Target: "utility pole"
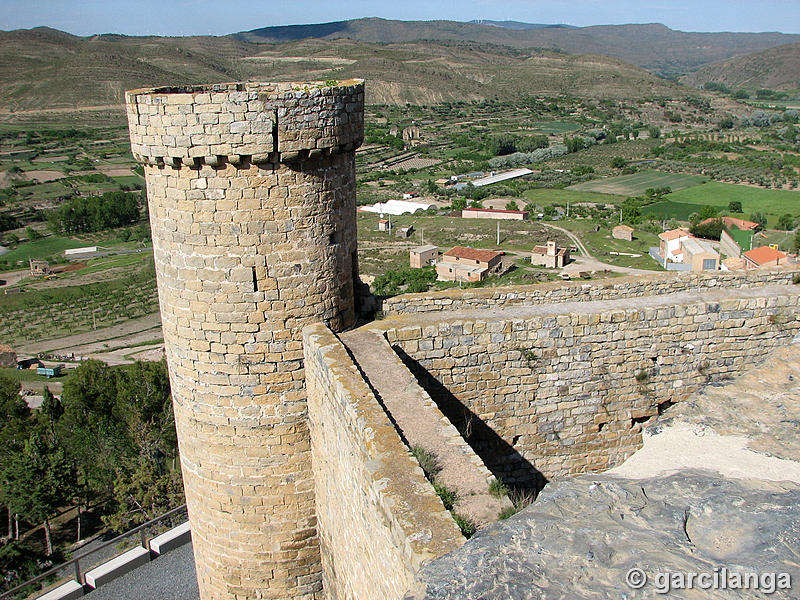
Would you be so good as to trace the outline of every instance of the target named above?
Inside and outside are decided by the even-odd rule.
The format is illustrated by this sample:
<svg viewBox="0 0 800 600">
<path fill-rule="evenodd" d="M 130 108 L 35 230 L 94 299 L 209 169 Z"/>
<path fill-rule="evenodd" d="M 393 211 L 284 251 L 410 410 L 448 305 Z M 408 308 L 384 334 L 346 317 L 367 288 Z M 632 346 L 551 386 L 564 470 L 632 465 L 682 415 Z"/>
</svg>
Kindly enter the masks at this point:
<svg viewBox="0 0 800 600">
<path fill-rule="evenodd" d="M 500 224 L 498 219 L 497 224 L 497 245 L 499 248 L 500 242 Z"/>
</svg>

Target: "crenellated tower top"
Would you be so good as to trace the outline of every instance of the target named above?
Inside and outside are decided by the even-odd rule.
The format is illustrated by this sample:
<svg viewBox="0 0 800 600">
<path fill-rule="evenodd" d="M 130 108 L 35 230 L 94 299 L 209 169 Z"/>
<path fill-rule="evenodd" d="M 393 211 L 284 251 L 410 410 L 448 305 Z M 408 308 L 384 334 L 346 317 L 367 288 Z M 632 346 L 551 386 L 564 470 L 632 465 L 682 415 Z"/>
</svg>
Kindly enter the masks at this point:
<svg viewBox="0 0 800 600">
<path fill-rule="evenodd" d="M 291 163 L 354 150 L 363 142 L 364 81 L 353 79 L 341 82 L 265 83 L 255 82 L 163 87 L 128 91 L 126 96 L 132 152 L 137 160 L 147 164 L 177 168 L 249 161 L 253 163 Z"/>
</svg>

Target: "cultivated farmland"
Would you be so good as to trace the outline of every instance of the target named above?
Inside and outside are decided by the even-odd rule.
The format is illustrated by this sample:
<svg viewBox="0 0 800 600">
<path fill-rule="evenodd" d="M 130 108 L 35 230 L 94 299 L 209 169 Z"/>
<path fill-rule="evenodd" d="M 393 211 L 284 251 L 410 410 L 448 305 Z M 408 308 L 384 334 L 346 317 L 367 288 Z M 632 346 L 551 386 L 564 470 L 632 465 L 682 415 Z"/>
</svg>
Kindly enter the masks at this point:
<svg viewBox="0 0 800 600">
<path fill-rule="evenodd" d="M 708 178 L 692 175 L 664 173 L 656 171 L 648 170 L 633 174 L 589 181 L 570 186 L 571 190 L 612 194 L 623 196 L 637 196 L 644 195 L 646 190 L 650 188 L 668 187 L 675 191 L 697 186 L 705 182 Z"/>
</svg>

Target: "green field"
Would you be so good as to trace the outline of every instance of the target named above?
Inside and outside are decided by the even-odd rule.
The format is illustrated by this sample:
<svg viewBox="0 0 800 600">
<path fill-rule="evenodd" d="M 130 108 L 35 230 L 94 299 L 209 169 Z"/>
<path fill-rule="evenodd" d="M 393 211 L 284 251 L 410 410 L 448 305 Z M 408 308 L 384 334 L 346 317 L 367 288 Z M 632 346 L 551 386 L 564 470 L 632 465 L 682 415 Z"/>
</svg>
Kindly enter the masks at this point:
<svg viewBox="0 0 800 600">
<path fill-rule="evenodd" d="M 580 203 L 615 204 L 620 203 L 625 200 L 625 196 L 616 196 L 594 192 L 578 191 L 571 189 L 532 189 L 524 191 L 523 194 L 526 203 L 532 203 L 536 205 L 543 206 L 553 204 L 566 205 L 567 202 L 574 204 Z"/>
<path fill-rule="evenodd" d="M 669 201 L 677 203 L 700 205 L 708 205 L 723 208 L 727 208 L 730 201 L 741 201 L 744 214 L 748 215 L 758 211 L 766 214 L 777 215 L 788 213 L 795 215 L 800 215 L 800 191 L 773 190 L 741 185 L 714 182 L 710 182 L 704 185 L 678 191 L 666 196 Z"/>
<path fill-rule="evenodd" d="M 647 170 L 635 174 L 594 180 L 577 184 L 569 187 L 569 190 L 604 193 L 629 197 L 643 195 L 648 188 L 669 187 L 674 191 L 695 187 L 705 182 L 707 178 L 699 176 L 679 174 L 663 173 L 657 171 Z"/>
<path fill-rule="evenodd" d="M 0 259 L 7 261 L 9 265 L 13 265 L 19 261 L 26 261 L 29 259 L 38 259 L 58 254 L 62 255 L 64 250 L 92 245 L 76 239 L 63 237 L 50 236 L 37 240 L 21 244 L 16 248 L 3 255 Z M 23 268 L 28 265 L 12 266 L 11 269 Z"/>
<path fill-rule="evenodd" d="M 665 200 L 648 205 L 641 208 L 641 214 L 646 217 L 651 217 L 661 219 L 668 219 L 672 218 L 683 221 L 687 221 L 692 213 L 700 211 L 704 205 L 677 202 L 670 200 Z"/>
</svg>

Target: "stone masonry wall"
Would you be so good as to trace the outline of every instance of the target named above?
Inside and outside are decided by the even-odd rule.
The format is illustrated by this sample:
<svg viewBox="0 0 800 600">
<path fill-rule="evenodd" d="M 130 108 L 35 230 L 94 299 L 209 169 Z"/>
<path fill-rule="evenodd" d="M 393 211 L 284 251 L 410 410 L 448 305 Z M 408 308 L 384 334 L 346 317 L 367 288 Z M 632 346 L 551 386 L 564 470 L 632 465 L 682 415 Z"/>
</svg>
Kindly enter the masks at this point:
<svg viewBox="0 0 800 600">
<path fill-rule="evenodd" d="M 443 555 L 461 546 L 464 538 L 436 494 L 342 344 L 323 324 L 306 326 L 303 339 L 319 536 L 325 577 L 324 588 L 330 600 L 390 600 L 402 597 L 423 562 Z"/>
<path fill-rule="evenodd" d="M 728 288 L 755 287 L 764 285 L 791 283 L 797 270 L 787 267 L 770 270 L 715 272 L 655 272 L 651 275 L 626 277 L 581 283 L 577 282 L 553 282 L 535 285 L 469 289 L 453 289 L 435 292 L 402 295 L 384 299 L 381 308 L 385 316 L 415 313 L 464 310 L 508 306 L 526 306 L 571 301 L 585 301 L 608 300 L 666 294 L 683 291 L 713 288 Z"/>
<path fill-rule="evenodd" d="M 491 469 L 507 483 L 540 486 L 542 479 L 603 470 L 625 459 L 641 445 L 641 424 L 670 404 L 683 399 L 710 379 L 736 375 L 744 366 L 756 362 L 774 347 L 788 343 L 799 329 L 797 288 L 790 285 L 737 290 L 723 289 L 702 293 L 686 292 L 646 298 L 596 302 L 572 302 L 552 305 L 464 312 L 453 318 L 444 313 L 394 317 L 377 322 L 450 419 L 457 424 Z"/>
<path fill-rule="evenodd" d="M 133 151 L 144 162 L 161 314 L 200 593 L 202 600 L 319 598 L 323 596 L 300 331 L 305 324 L 322 321 L 336 331 L 349 327 L 354 321 L 353 288 L 356 276 L 355 187 L 354 148 L 360 142 L 364 85 L 353 82 L 343 86 L 310 87 L 263 84 L 235 84 L 133 91 L 126 95 Z"/>
</svg>

